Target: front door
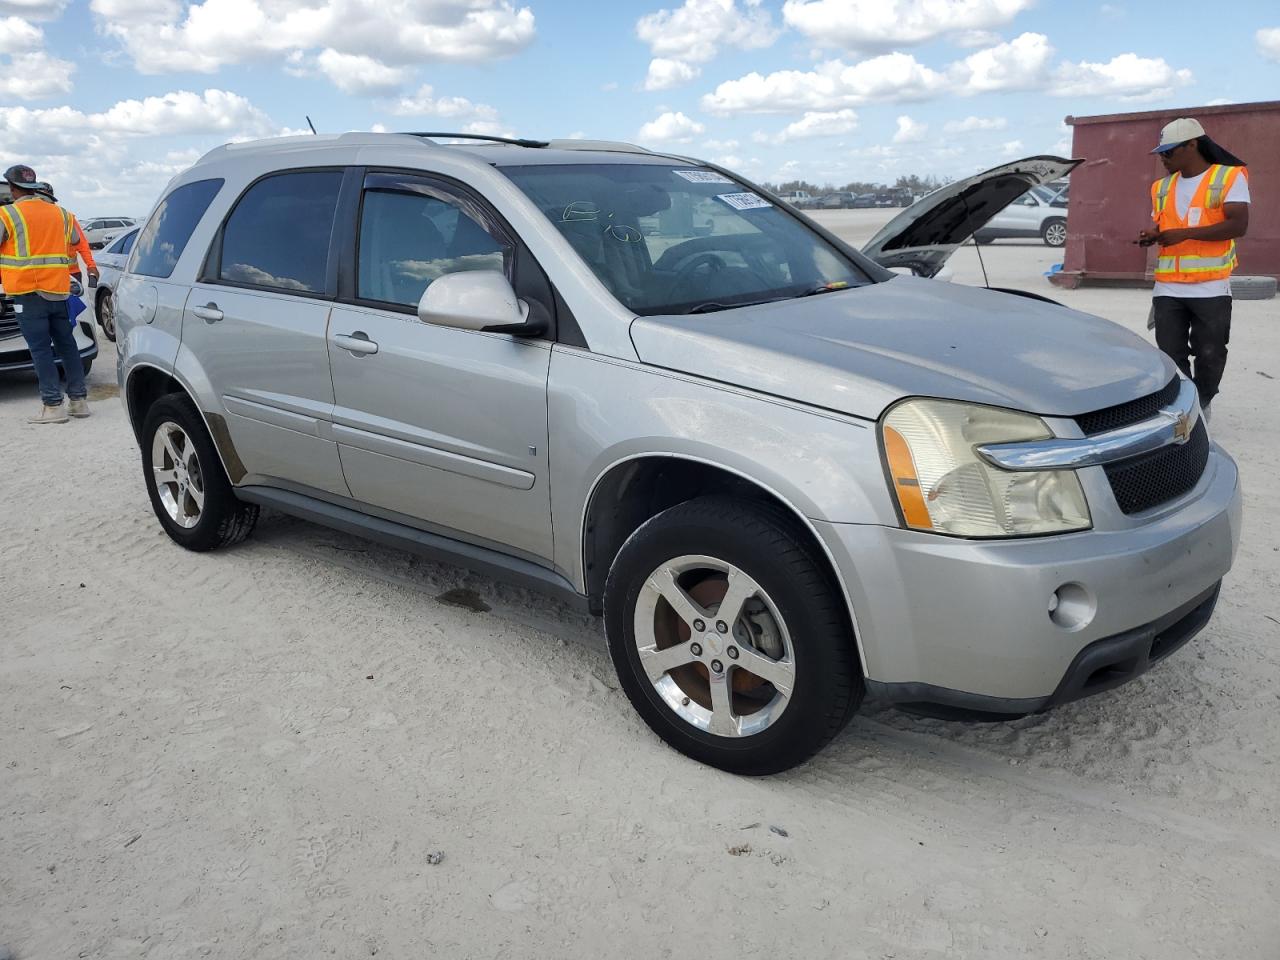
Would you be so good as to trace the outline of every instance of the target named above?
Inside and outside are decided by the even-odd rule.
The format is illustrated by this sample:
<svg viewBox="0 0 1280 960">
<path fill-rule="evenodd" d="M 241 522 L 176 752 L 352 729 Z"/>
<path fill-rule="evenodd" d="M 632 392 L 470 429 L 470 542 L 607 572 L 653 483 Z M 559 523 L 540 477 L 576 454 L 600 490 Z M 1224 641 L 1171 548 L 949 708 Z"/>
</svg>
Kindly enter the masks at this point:
<svg viewBox="0 0 1280 960">
<path fill-rule="evenodd" d="M 504 270 L 511 277 L 516 242 L 477 201 L 451 185 L 415 175 L 369 173 L 362 192 L 351 304 L 335 306 L 330 320 L 328 345 L 335 400 L 332 429 L 353 498 L 417 520 L 429 529 L 541 561 L 552 557 L 547 449 L 547 384 L 550 342 L 455 329 L 420 322 L 415 307 L 429 283 L 443 274 L 470 269 Z"/>
<path fill-rule="evenodd" d="M 336 444 L 329 435 L 334 398 L 325 338 L 336 274 L 329 266 L 330 241 L 342 178 L 341 170 L 305 170 L 282 173 L 258 181 L 240 198 L 224 224 L 204 271 L 205 277 L 190 290 L 183 322 L 183 348 L 195 353 L 225 413 L 226 428 L 243 472 L 235 481 L 245 483 L 281 482 L 347 496 Z"/>
</svg>

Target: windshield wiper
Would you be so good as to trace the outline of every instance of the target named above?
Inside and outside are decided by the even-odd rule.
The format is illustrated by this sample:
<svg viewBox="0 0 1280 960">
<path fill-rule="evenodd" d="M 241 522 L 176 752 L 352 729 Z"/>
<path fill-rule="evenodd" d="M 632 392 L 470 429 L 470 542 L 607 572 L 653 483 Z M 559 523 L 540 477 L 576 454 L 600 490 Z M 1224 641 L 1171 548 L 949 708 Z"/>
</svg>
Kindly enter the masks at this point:
<svg viewBox="0 0 1280 960">
<path fill-rule="evenodd" d="M 797 298 L 806 297 L 852 289 L 864 284 L 853 284 L 845 282 L 837 282 L 822 285 L 815 288 L 809 289 L 794 295 Z"/>
<path fill-rule="evenodd" d="M 729 304 L 713 301 L 700 304 L 684 312 L 688 314 L 696 314 L 714 312 L 721 310 L 771 303 L 783 298 L 769 298 L 761 300 L 741 302 Z"/>
</svg>

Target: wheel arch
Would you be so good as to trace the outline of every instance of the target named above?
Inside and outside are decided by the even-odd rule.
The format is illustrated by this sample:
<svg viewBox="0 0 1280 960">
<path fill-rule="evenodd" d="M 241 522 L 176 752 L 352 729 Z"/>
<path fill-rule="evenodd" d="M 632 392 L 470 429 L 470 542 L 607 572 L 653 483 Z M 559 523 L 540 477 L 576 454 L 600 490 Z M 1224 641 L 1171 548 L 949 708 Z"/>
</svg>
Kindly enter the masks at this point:
<svg viewBox="0 0 1280 960">
<path fill-rule="evenodd" d="M 867 668 L 860 631 L 848 587 L 831 551 L 803 510 L 770 486 L 739 470 L 714 461 L 685 454 L 657 453 L 637 453 L 612 462 L 597 476 L 584 503 L 580 533 L 580 544 L 583 582 L 590 607 L 595 614 L 602 612 L 605 583 L 610 569 L 624 542 L 645 522 L 671 506 L 709 494 L 727 494 L 768 504 L 791 522 L 796 533 L 816 552 L 839 593 L 864 676 Z"/>
<path fill-rule="evenodd" d="M 161 397 L 174 393 L 184 393 L 199 414 L 218 454 L 222 466 L 230 482 L 235 486 L 247 473 L 232 442 L 223 416 L 205 411 L 196 399 L 195 391 L 173 371 L 167 371 L 153 364 L 140 362 L 128 374 L 124 390 L 127 413 L 137 442 L 142 443 L 142 429 L 148 409 Z"/>
</svg>

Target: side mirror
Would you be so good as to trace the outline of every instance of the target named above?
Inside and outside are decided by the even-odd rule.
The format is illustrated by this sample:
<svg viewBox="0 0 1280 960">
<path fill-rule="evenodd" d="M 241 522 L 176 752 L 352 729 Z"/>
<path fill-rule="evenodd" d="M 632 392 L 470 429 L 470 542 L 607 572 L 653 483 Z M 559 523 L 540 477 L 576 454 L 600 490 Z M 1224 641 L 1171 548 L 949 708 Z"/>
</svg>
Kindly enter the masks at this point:
<svg viewBox="0 0 1280 960">
<path fill-rule="evenodd" d="M 428 286 L 418 304 L 418 317 L 424 323 L 475 331 L 505 333 L 515 336 L 537 336 L 546 330 L 546 322 L 530 315 L 529 305 L 518 299 L 507 278 L 499 271 L 484 270 L 458 272 L 439 277 Z"/>
</svg>

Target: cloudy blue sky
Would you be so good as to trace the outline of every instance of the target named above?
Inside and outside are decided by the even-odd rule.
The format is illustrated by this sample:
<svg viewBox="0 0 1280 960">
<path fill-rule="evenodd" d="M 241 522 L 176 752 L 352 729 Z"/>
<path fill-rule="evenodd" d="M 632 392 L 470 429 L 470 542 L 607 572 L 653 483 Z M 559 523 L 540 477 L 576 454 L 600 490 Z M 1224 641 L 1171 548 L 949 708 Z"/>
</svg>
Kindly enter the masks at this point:
<svg viewBox="0 0 1280 960">
<path fill-rule="evenodd" d="M 1242 0 L 1216 7 L 1199 2 L 1132 3 L 1079 0 L 417 0 L 0 0 L 0 163 L 30 162 L 80 216 L 146 212 L 169 177 L 209 148 L 227 140 L 298 133 L 308 113 L 321 131 L 424 129 L 621 139 L 713 158 L 766 181 L 803 177 L 820 182 L 893 179 L 904 173 L 960 176 L 1018 154 L 1070 151 L 1064 116 L 1280 97 L 1280 5 L 1273 0 Z"/>
</svg>

